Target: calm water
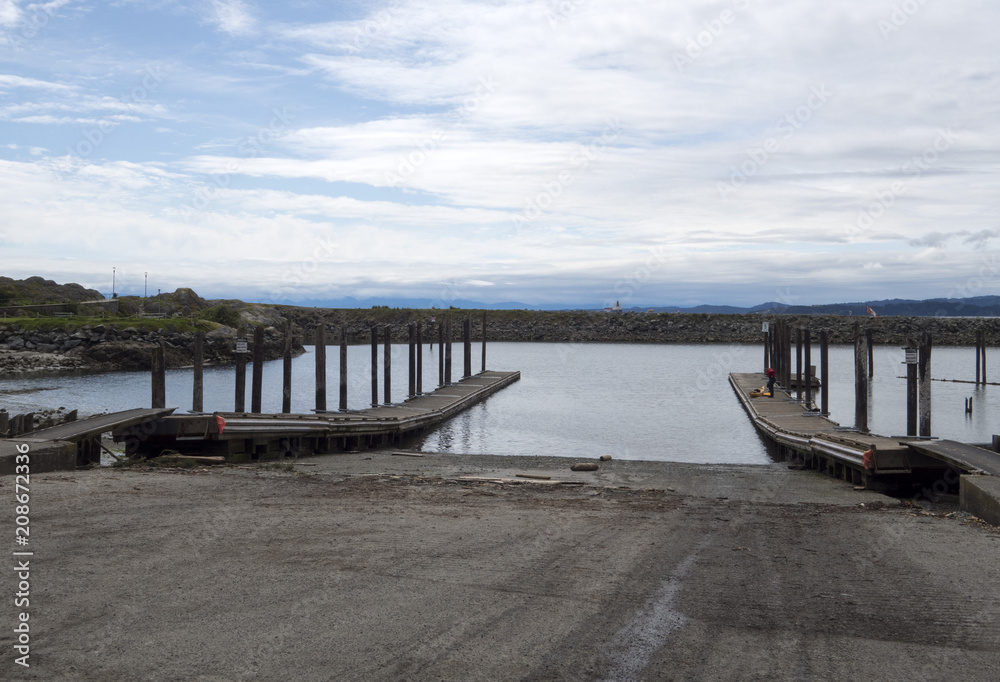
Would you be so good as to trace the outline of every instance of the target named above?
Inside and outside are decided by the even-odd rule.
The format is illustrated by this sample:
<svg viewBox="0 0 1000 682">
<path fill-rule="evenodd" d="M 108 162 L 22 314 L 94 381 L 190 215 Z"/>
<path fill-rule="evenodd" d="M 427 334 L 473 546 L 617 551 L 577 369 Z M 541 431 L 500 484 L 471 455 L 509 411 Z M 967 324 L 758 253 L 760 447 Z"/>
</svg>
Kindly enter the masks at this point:
<svg viewBox="0 0 1000 682">
<path fill-rule="evenodd" d="M 617 458 L 720 463 L 767 463 L 769 458 L 727 382 L 728 373 L 760 371 L 763 352 L 759 345 L 702 345 L 493 343 L 489 346 L 488 368 L 521 370 L 521 380 L 426 435 L 419 444 L 426 450 L 471 453 L 555 455 L 573 457 L 609 454 Z M 0 382 L 0 405 L 12 413 L 61 406 L 86 413 L 121 410 L 150 404 L 150 378 L 146 372 L 7 380 Z M 1000 386 L 978 386 L 934 381 L 933 386 L 933 435 L 969 442 L 989 442 L 993 433 L 1000 433 Z M 905 433 L 905 384 L 901 350 L 877 346 L 869 425 L 874 432 L 890 435 Z M 831 373 L 830 398 L 831 417 L 845 425 L 853 424 L 853 349 L 837 345 L 830 350 Z M 354 346 L 348 348 L 349 408 L 362 410 L 370 402 L 370 347 Z M 934 378 L 974 380 L 975 358 L 973 348 L 935 348 L 931 369 Z M 235 381 L 233 367 L 205 370 L 205 410 L 232 410 Z M 293 362 L 293 411 L 309 412 L 314 405 L 314 354 L 310 351 Z M 167 403 L 182 412 L 191 408 L 192 370 L 167 371 Z M 281 360 L 264 364 L 264 412 L 280 412 Z M 407 390 L 406 345 L 393 346 L 393 401 L 403 401 Z M 329 407 L 338 404 L 339 348 L 330 346 L 327 353 Z M 428 391 L 437 384 L 437 354 L 425 349 L 423 382 Z M 964 398 L 974 398 L 974 417 L 964 416 Z M 461 345 L 454 346 L 456 375 L 460 374 Z M 474 345 L 474 370 L 479 368 L 479 345 Z"/>
</svg>

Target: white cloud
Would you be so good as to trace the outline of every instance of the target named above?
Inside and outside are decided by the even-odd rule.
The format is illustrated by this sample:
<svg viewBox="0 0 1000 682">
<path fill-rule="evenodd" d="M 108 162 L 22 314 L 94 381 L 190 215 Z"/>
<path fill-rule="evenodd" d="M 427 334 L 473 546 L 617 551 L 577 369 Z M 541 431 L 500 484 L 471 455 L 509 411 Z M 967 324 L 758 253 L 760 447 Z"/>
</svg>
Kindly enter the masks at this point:
<svg viewBox="0 0 1000 682">
<path fill-rule="evenodd" d="M 17 25 L 21 21 L 22 11 L 15 0 L 0 0 L 0 26 L 12 27 Z"/>
<path fill-rule="evenodd" d="M 228 34 L 235 36 L 246 36 L 255 32 L 257 23 L 251 10 L 243 0 L 212 0 L 210 10 L 210 20 L 217 25 L 219 29 Z"/>
<path fill-rule="evenodd" d="M 31 88 L 58 91 L 67 91 L 75 89 L 72 86 L 29 78 L 8 74 L 0 74 L 0 90 L 19 88 Z"/>
<path fill-rule="evenodd" d="M 140 104 L 109 95 L 104 70 L 82 58 L 78 77 L 56 63 L 0 78 L 0 120 L 37 124 L 13 127 L 20 149 L 64 148 L 36 135 L 41 124 L 82 126 L 156 121 L 155 136 L 132 127 L 127 152 L 106 144 L 107 164 L 39 162 L 4 168 L 12 187 L 2 192 L 25 224 L 43 223 L 36 237 L 61 246 L 58 230 L 74 223 L 150 261 L 175 262 L 177 274 L 207 282 L 218 268 L 199 269 L 210 257 L 190 251 L 188 232 L 227 246 L 232 286 L 276 286 L 305 294 L 336 278 L 341 291 L 433 291 L 443 279 L 497 299 L 603 297 L 656 253 L 666 255 L 637 295 L 646 301 L 729 291 L 775 299 L 773 287 L 838 291 L 860 286 L 896 287 L 887 296 L 964 281 L 996 238 L 1000 70 L 992 30 L 1000 10 L 982 0 L 951 6 L 929 2 L 887 39 L 876 24 L 890 9 L 859 0 L 825 5 L 795 2 L 575 2 L 447 0 L 428 6 L 412 2 L 352 8 L 351 21 L 336 21 L 302 6 L 280 11 L 236 1 L 211 3 L 211 24 L 230 36 L 256 36 L 252 46 L 179 44 L 199 56 L 173 64 L 169 86 Z M 321 245 L 334 242 L 336 247 L 309 276 L 289 284 L 283 276 Z M 273 109 L 286 106 L 295 116 L 276 133 L 265 126 Z M 264 132 L 268 138 L 252 148 L 240 142 Z M 732 21 L 716 24 L 728 8 Z M 273 20 L 286 12 L 297 22 Z M 943 129 L 954 141 L 938 142 Z"/>
</svg>

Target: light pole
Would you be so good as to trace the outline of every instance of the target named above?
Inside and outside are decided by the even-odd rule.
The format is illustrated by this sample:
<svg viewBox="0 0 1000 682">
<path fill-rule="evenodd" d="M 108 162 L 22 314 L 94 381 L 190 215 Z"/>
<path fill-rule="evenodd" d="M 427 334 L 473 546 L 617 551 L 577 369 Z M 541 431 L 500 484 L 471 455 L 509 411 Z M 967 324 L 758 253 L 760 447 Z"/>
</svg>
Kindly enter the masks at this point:
<svg viewBox="0 0 1000 682">
<path fill-rule="evenodd" d="M 148 272 L 144 272 L 144 299 L 148 298 L 147 297 L 148 274 Z"/>
<path fill-rule="evenodd" d="M 116 269 L 117 268 L 113 267 L 113 281 L 112 294 L 112 298 L 115 298 L 116 296 L 115 290 L 116 286 Z"/>
<path fill-rule="evenodd" d="M 160 313 L 162 312 L 162 304 L 160 298 L 160 290 L 158 287 L 157 299 L 158 307 L 157 312 Z"/>
</svg>

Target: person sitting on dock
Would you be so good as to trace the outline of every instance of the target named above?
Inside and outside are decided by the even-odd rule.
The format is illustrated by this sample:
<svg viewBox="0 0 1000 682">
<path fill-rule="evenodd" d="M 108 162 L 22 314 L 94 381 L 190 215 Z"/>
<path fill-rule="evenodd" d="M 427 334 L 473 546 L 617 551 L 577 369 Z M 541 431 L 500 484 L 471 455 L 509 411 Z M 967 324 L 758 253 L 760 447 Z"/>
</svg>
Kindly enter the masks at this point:
<svg viewBox="0 0 1000 682">
<path fill-rule="evenodd" d="M 767 368 L 765 372 L 768 378 L 767 389 L 767 395 L 772 398 L 774 397 L 774 387 L 776 380 L 776 371 L 772 368 Z"/>
</svg>

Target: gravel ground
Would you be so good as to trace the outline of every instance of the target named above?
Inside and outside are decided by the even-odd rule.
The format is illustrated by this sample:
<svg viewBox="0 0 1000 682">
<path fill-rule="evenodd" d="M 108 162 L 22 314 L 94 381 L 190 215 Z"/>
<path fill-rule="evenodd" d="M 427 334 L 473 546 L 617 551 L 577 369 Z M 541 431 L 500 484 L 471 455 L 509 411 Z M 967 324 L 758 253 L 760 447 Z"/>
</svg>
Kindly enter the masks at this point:
<svg viewBox="0 0 1000 682">
<path fill-rule="evenodd" d="M 996 680 L 1000 672 L 1000 532 L 953 510 L 934 514 L 811 472 L 772 466 L 720 466 L 614 461 L 594 473 L 569 472 L 567 459 L 444 455 L 396 456 L 386 451 L 303 459 L 289 466 L 261 465 L 182 470 L 105 468 L 33 477 L 31 489 L 30 670 L 14 664 L 16 571 L 3 571 L 0 679 L 51 680 L 906 680 Z M 0 478 L 0 498 L 9 502 L 1 521 L 7 538 L 14 538 L 13 478 Z M 517 482 L 517 473 L 552 477 L 551 481 Z"/>
</svg>

